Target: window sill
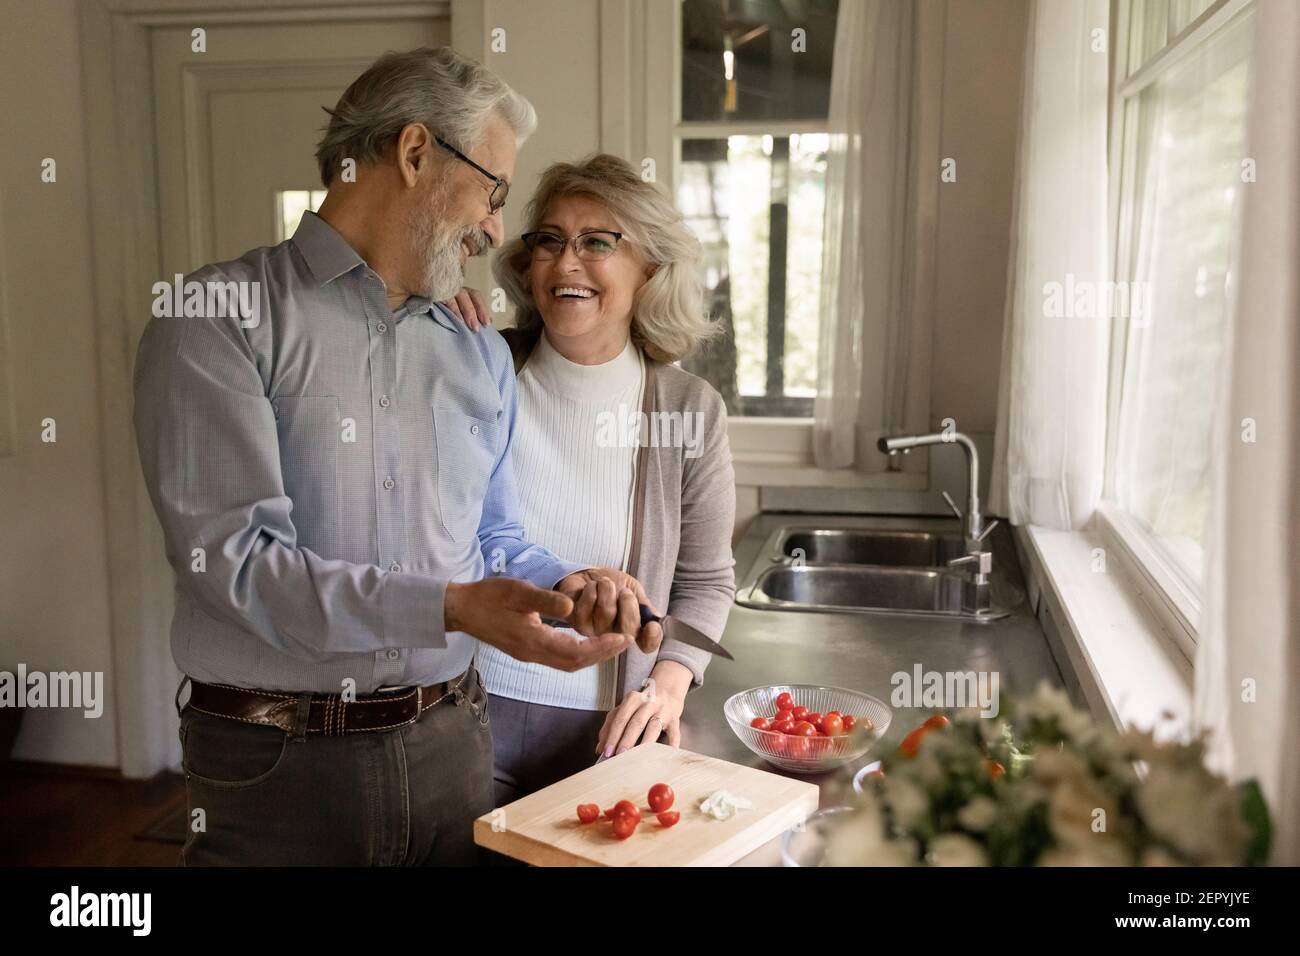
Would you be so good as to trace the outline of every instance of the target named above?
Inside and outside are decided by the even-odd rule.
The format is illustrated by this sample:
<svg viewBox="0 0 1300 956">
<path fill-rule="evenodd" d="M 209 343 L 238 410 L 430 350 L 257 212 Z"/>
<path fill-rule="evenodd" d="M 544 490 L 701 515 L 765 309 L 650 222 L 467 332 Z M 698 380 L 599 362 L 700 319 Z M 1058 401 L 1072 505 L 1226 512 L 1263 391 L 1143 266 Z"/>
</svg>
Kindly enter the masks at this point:
<svg viewBox="0 0 1300 956">
<path fill-rule="evenodd" d="M 1105 716 L 1118 728 L 1157 729 L 1161 738 L 1178 734 L 1190 727 L 1192 692 L 1192 665 L 1178 642 L 1144 600 L 1141 583 L 1135 581 L 1098 530 L 1068 532 L 1029 526 L 1015 529 L 1015 538 L 1029 588 L 1029 598 L 1067 683 L 1099 719 Z"/>
<path fill-rule="evenodd" d="M 852 469 L 823 469 L 816 466 L 813 453 L 813 420 L 808 418 L 732 417 L 728 421 L 728 434 L 738 486 L 822 487 L 840 489 L 866 489 L 924 491 L 929 477 L 924 470 L 863 472 Z"/>
</svg>

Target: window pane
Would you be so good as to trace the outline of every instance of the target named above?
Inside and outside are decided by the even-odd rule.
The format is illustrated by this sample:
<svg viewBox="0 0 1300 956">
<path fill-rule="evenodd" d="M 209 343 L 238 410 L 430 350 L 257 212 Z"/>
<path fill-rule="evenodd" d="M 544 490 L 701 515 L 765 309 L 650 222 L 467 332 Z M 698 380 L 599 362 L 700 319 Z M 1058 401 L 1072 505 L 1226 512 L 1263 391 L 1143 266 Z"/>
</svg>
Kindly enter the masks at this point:
<svg viewBox="0 0 1300 956">
<path fill-rule="evenodd" d="M 1170 37 L 1177 35 L 1213 4 L 1214 0 L 1171 0 L 1169 14 L 1169 33 Z"/>
<path fill-rule="evenodd" d="M 1131 319 L 1125 361 L 1115 493 L 1119 504 L 1139 519 L 1191 584 L 1199 585 L 1208 502 L 1217 376 L 1230 300 L 1230 269 L 1241 191 L 1251 27 L 1247 12 L 1141 93 L 1139 104 L 1139 179 L 1133 199 L 1137 207 L 1134 276 L 1150 302 L 1145 314 Z"/>
<path fill-rule="evenodd" d="M 1136 72 L 1144 63 L 1165 46 L 1169 38 L 1168 25 L 1170 17 L 1168 0 L 1138 0 L 1132 4 L 1130 16 L 1130 45 L 1128 71 L 1130 75 Z"/>
<path fill-rule="evenodd" d="M 321 188 L 313 190 L 285 190 L 276 193 L 276 216 L 277 234 L 275 239 L 277 243 L 291 237 L 297 229 L 303 214 L 306 210 L 317 211 L 327 192 Z"/>
<path fill-rule="evenodd" d="M 733 414 L 809 416 L 815 396 L 827 137 L 825 133 L 788 136 L 732 136 L 725 139 L 683 141 L 677 202 L 704 247 L 703 275 L 709 312 L 722 323 L 727 334 L 684 365 L 718 387 Z"/>
<path fill-rule="evenodd" d="M 682 120 L 687 121 L 740 121 L 824 119 L 828 113 L 830 78 L 838 0 L 684 0 L 682 7 Z"/>
</svg>

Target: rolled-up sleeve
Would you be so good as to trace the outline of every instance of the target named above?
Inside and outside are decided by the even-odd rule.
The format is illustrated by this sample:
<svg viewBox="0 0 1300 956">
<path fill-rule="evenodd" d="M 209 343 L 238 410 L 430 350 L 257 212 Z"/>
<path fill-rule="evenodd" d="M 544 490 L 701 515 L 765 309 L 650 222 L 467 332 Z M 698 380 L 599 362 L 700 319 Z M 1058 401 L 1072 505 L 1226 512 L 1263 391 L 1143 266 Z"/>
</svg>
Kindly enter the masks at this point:
<svg viewBox="0 0 1300 956">
<path fill-rule="evenodd" d="M 149 323 L 138 348 L 134 381 L 134 422 L 144 479 L 164 533 L 166 552 L 179 584 L 207 614 L 247 631 L 294 658 L 317 661 L 329 655 L 405 647 L 446 648 L 443 606 L 447 581 L 427 574 L 388 571 L 377 566 L 327 559 L 299 545 L 281 469 L 276 420 L 253 352 L 235 320 L 155 317 Z"/>
</svg>

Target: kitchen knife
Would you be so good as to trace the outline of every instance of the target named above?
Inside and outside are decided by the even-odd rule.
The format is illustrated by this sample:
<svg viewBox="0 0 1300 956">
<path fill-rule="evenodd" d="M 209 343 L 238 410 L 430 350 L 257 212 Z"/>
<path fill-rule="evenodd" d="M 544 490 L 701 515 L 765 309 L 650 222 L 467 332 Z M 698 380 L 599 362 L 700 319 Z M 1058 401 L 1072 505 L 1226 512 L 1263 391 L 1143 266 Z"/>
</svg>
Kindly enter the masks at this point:
<svg viewBox="0 0 1300 956">
<path fill-rule="evenodd" d="M 661 623 L 665 639 L 673 639 L 728 660 L 734 660 L 734 656 L 719 643 L 711 639 L 696 629 L 670 616 L 657 616 L 647 605 L 641 604 L 640 609 L 641 627 L 652 621 Z M 543 618 L 543 623 L 553 627 L 568 628 L 573 627 L 569 622 L 550 618 Z"/>
</svg>

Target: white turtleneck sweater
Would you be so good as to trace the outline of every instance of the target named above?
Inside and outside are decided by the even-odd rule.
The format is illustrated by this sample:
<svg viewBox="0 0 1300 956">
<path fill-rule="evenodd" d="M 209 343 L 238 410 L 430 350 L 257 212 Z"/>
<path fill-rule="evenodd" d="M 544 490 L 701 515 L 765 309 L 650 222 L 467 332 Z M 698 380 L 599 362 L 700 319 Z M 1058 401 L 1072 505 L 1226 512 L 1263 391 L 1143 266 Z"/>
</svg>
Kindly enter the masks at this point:
<svg viewBox="0 0 1300 956">
<path fill-rule="evenodd" d="M 630 549 L 636 448 L 634 441 L 609 441 L 612 421 L 621 424 L 641 409 L 644 369 L 641 353 L 628 341 L 619 356 L 600 365 L 576 365 L 555 350 L 544 334 L 517 378 L 518 407 L 511 451 L 526 538 L 572 562 L 626 569 Z M 616 658 L 571 674 L 538 664 L 521 662 L 481 641 L 474 660 L 486 687 L 492 694 L 545 705 L 586 710 L 609 709 L 616 705 Z"/>
</svg>

